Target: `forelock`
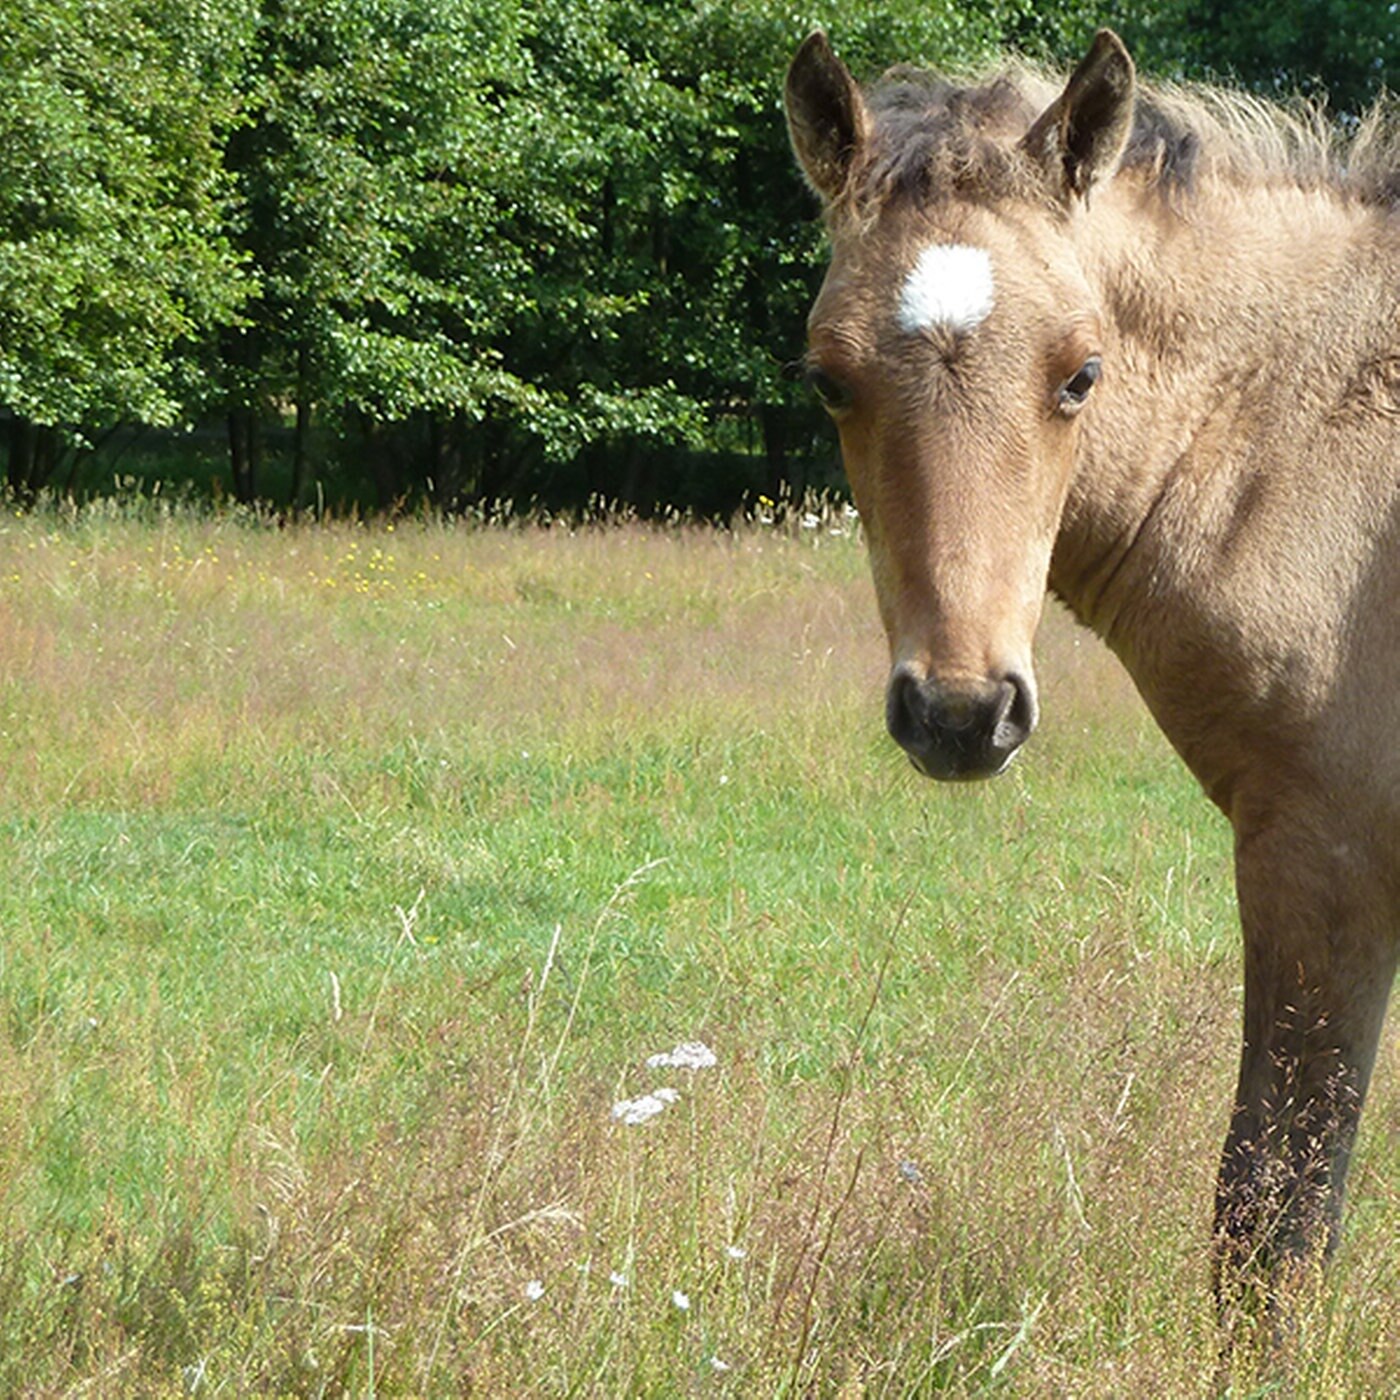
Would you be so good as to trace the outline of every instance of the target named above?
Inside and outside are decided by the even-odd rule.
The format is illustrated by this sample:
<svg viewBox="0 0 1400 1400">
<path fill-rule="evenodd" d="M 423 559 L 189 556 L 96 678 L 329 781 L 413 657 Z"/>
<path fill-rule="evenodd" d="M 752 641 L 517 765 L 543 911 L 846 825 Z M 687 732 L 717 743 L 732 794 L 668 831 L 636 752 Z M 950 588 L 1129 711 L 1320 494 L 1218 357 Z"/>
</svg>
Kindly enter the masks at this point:
<svg viewBox="0 0 1400 1400">
<path fill-rule="evenodd" d="M 1029 193 L 1034 184 L 1032 167 L 1016 152 L 1015 143 L 1038 114 L 1032 98 L 1009 73 L 982 84 L 960 85 L 940 76 L 896 68 L 869 92 L 867 99 L 874 125 L 870 147 L 854 176 L 850 193 L 853 205 L 865 209 L 894 202 L 924 203 L 953 194 L 991 200 Z"/>
</svg>

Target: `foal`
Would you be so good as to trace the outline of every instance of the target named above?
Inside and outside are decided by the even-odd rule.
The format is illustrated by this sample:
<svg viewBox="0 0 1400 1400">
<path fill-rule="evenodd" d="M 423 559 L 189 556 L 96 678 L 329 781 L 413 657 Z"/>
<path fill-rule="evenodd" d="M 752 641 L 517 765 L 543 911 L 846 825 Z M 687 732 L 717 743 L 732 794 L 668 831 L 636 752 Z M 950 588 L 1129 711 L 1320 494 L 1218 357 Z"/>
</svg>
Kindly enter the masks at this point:
<svg viewBox="0 0 1400 1400">
<path fill-rule="evenodd" d="M 1366 136 L 1335 161 L 1325 131 L 1238 97 L 1140 92 L 1128 52 L 1104 30 L 1061 91 L 1023 73 L 968 87 L 903 72 L 863 94 L 819 32 L 800 46 L 786 80 L 789 133 L 803 172 L 823 202 L 833 256 L 809 322 L 808 379 L 834 419 L 865 532 L 891 659 L 887 727 L 924 775 L 963 780 L 1002 772 L 1037 723 L 1031 648 L 1047 585 L 1120 656 L 1165 733 L 1233 827 L 1245 973 L 1243 1052 L 1216 1198 L 1217 1283 L 1259 1261 L 1264 1277 L 1329 1247 L 1400 947 L 1400 220 L 1400 164 Z"/>
</svg>

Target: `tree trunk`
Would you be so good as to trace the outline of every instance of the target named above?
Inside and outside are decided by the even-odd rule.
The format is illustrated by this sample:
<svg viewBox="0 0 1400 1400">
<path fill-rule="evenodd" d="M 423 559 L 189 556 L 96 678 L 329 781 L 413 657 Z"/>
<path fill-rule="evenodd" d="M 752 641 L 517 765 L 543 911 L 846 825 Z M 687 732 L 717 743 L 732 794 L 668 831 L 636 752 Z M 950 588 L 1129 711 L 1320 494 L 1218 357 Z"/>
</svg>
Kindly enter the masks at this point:
<svg viewBox="0 0 1400 1400">
<path fill-rule="evenodd" d="M 787 457 L 788 424 L 784 405 L 766 403 L 760 405 L 759 411 L 766 463 L 767 494 L 774 499 L 779 499 L 788 480 Z"/>
<path fill-rule="evenodd" d="M 487 418 L 479 426 L 476 434 L 479 445 L 479 463 L 475 487 L 476 500 L 481 505 L 488 506 L 498 502 L 505 488 L 508 465 L 507 439 L 508 429 L 499 419 Z"/>
<path fill-rule="evenodd" d="M 464 450 L 465 426 L 464 416 L 460 410 L 454 410 L 449 414 L 433 412 L 430 416 L 430 496 L 437 505 L 449 509 L 459 505 L 469 489 L 468 473 Z"/>
<path fill-rule="evenodd" d="M 31 493 L 30 482 L 33 468 L 35 439 L 34 424 L 29 420 L 17 414 L 11 417 L 9 424 L 7 477 L 10 488 L 19 499 L 27 499 Z"/>
<path fill-rule="evenodd" d="M 401 477 L 395 455 L 376 421 L 366 415 L 361 415 L 361 426 L 366 460 L 375 488 L 379 507 L 384 510 L 391 510 L 403 495 Z"/>
<path fill-rule="evenodd" d="M 228 404 L 228 428 L 230 467 L 235 498 L 242 503 L 251 503 L 256 499 L 261 460 L 261 429 L 258 410 L 258 394 L 260 353 L 255 328 L 227 332 L 222 343 L 222 354 L 230 381 Z"/>
<path fill-rule="evenodd" d="M 308 444 L 311 415 L 309 361 L 309 351 L 303 342 L 297 348 L 297 381 L 294 440 L 290 505 L 294 515 L 300 510 L 307 483 Z"/>
<path fill-rule="evenodd" d="M 58 429 L 40 424 L 16 414 L 9 421 L 7 477 L 8 483 L 17 499 L 29 501 L 51 480 L 59 460 L 61 441 Z"/>
<path fill-rule="evenodd" d="M 48 484 L 52 478 L 58 461 L 60 445 L 58 432 L 53 427 L 35 426 L 35 453 L 30 475 L 30 488 L 36 492 Z"/>
<path fill-rule="evenodd" d="M 243 503 L 252 503 L 256 498 L 257 479 L 260 454 L 260 435 L 255 411 L 246 407 L 232 408 L 228 415 L 230 461 L 235 499 Z"/>
</svg>

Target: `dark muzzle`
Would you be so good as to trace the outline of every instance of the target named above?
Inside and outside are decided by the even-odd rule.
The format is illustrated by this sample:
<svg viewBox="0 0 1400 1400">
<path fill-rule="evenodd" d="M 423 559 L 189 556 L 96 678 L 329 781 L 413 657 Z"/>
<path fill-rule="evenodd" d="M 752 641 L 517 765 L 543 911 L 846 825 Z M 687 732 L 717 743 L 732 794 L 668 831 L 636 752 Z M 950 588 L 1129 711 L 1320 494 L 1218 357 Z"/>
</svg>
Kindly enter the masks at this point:
<svg viewBox="0 0 1400 1400">
<path fill-rule="evenodd" d="M 890 735 L 904 748 L 916 768 L 927 776 L 942 780 L 967 780 L 993 776 L 1003 770 L 1034 728 L 1037 710 L 1032 684 L 1014 673 L 1002 678 L 945 688 L 931 678 L 921 679 L 905 666 L 896 667 L 887 689 L 886 714 Z"/>
</svg>

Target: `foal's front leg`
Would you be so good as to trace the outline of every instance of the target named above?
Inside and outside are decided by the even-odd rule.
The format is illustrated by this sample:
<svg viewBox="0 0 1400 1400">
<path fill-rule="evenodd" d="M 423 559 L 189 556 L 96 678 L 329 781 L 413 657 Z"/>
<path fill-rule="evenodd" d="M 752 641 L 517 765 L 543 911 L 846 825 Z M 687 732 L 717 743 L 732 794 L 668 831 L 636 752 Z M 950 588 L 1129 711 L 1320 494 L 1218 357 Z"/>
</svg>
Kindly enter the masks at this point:
<svg viewBox="0 0 1400 1400">
<path fill-rule="evenodd" d="M 1217 1297 L 1224 1306 L 1244 1284 L 1271 1294 L 1291 1268 L 1334 1245 L 1349 1158 L 1376 1053 L 1398 952 L 1389 889 L 1392 876 L 1357 837 L 1354 845 L 1338 837 L 1324 814 L 1316 813 L 1237 834 L 1236 874 L 1245 946 L 1244 1039 L 1236 1100 L 1220 1171 L 1216 1203 Z"/>
</svg>

